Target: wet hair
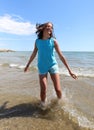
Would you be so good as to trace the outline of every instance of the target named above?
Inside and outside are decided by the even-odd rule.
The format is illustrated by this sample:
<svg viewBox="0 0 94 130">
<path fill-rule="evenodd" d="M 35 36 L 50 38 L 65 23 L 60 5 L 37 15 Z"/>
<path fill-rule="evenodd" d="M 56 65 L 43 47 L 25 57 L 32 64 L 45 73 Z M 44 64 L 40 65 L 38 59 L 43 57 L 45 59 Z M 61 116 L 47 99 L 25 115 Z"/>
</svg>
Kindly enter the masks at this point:
<svg viewBox="0 0 94 130">
<path fill-rule="evenodd" d="M 38 39 L 42 39 L 43 37 L 43 32 L 45 28 L 47 25 L 47 24 L 51 23 L 52 25 L 52 30 L 53 28 L 53 24 L 50 22 L 49 22 L 42 24 L 38 24 L 37 22 L 36 27 L 36 32 Z M 50 33 L 50 38 L 53 37 L 55 38 L 53 34 L 53 29 L 51 35 Z"/>
</svg>

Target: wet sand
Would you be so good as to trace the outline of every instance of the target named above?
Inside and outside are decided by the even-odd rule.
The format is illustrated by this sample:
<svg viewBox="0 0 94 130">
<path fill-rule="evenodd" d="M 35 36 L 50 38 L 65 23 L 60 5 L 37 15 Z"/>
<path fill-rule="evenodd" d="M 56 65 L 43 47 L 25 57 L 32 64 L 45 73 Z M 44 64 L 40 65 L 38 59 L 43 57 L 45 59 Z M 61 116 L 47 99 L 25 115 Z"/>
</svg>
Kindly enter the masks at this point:
<svg viewBox="0 0 94 130">
<path fill-rule="evenodd" d="M 69 119 L 68 114 L 65 114 L 63 110 L 61 111 L 60 111 L 57 109 L 55 109 L 55 104 L 52 109 L 42 110 L 38 107 L 40 101 L 37 99 L 30 96 L 13 94 L 0 94 L 0 130 L 84 130 L 84 128 L 80 128 L 77 124 L 73 122 Z"/>
</svg>

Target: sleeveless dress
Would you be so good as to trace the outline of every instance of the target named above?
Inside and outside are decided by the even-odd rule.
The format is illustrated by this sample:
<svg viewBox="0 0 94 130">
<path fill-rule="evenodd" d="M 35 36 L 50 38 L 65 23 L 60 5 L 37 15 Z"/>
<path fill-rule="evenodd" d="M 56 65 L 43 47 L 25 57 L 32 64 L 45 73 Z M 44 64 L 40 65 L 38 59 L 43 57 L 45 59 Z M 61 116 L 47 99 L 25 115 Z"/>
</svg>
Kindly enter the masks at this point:
<svg viewBox="0 0 94 130">
<path fill-rule="evenodd" d="M 40 74 L 45 74 L 49 72 L 54 73 L 58 71 L 58 67 L 55 55 L 54 39 L 54 38 L 50 38 L 45 40 L 41 39 L 36 39 L 36 46 L 38 50 L 38 69 Z M 51 71 L 51 69 L 52 69 L 54 71 Z M 53 69 L 51 68 L 55 68 Z"/>
</svg>

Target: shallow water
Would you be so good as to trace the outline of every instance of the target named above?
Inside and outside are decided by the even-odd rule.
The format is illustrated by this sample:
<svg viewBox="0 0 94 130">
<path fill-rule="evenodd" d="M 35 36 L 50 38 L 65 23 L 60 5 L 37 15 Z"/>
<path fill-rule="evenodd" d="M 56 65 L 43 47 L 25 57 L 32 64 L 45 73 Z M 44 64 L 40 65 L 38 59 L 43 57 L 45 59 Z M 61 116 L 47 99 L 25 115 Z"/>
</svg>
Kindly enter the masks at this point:
<svg viewBox="0 0 94 130">
<path fill-rule="evenodd" d="M 39 109 L 37 105 L 39 104 L 40 96 L 40 91 L 38 78 L 38 74 L 36 64 L 36 58 L 35 60 L 32 64 L 30 68 L 30 71 L 26 73 L 23 72 L 24 67 L 28 60 L 30 55 L 30 53 L 16 52 L 17 53 L 12 52 L 14 53 L 2 53 L 0 56 L 0 104 L 1 108 L 6 108 L 4 109 L 0 109 L 0 118 L 1 118 L 0 122 L 2 130 L 6 128 L 7 129 L 11 129 L 13 130 L 17 128 L 20 129 L 21 127 L 26 129 L 30 129 L 31 128 L 35 130 L 38 128 L 33 126 L 34 124 L 37 120 L 40 125 L 40 129 L 46 127 L 49 122 L 50 124 L 49 126 L 48 124 L 48 129 L 53 129 L 57 128 L 61 130 L 62 130 L 63 126 L 63 125 L 68 124 L 68 128 L 71 130 L 89 129 L 93 130 L 94 128 L 94 79 L 93 75 L 94 63 L 92 58 L 94 53 L 89 53 L 86 57 L 88 57 L 89 61 L 87 61 L 87 66 L 85 66 L 86 62 L 86 58 L 85 57 L 86 53 L 84 54 L 75 54 L 78 56 L 74 56 L 73 53 L 65 53 L 67 58 L 68 59 L 69 59 L 70 66 L 72 67 L 72 70 L 78 74 L 78 80 L 75 80 L 70 77 L 67 72 L 63 65 L 61 67 L 61 62 L 59 62 L 60 69 L 62 70 L 60 75 L 62 90 L 63 95 L 63 99 L 61 105 L 57 105 L 56 100 L 56 94 L 51 80 L 49 74 L 48 77 L 48 85 L 47 94 L 48 102 L 51 102 L 50 107 L 51 108 L 44 112 Z M 24 123 L 20 127 L 18 121 L 20 119 L 20 123 L 23 119 L 24 116 Z M 15 128 L 15 124 L 11 126 L 10 124 L 14 122 L 15 119 L 17 125 Z M 32 127 L 30 123 L 30 122 L 34 122 Z M 81 61 L 82 55 L 84 60 Z M 26 121 L 29 120 L 29 123 Z M 32 117 L 32 121 L 31 121 L 31 117 Z M 41 122 L 44 124 L 39 123 Z M 1 122 L 4 121 L 4 123 Z M 27 127 L 25 125 L 26 123 Z M 78 62 L 73 62 L 76 61 Z M 9 120 L 6 119 L 8 118 Z M 65 124 L 63 123 L 66 122 Z"/>
</svg>

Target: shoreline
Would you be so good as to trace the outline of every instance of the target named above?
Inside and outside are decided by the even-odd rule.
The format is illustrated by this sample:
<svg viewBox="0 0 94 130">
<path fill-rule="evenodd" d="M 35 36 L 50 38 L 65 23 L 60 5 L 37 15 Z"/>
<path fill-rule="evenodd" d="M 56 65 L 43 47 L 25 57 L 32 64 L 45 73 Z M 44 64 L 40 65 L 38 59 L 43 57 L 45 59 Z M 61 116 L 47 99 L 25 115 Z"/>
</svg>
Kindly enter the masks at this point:
<svg viewBox="0 0 94 130">
<path fill-rule="evenodd" d="M 0 49 L 0 52 L 16 52 L 14 50 L 6 49 Z"/>
</svg>

